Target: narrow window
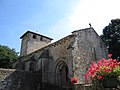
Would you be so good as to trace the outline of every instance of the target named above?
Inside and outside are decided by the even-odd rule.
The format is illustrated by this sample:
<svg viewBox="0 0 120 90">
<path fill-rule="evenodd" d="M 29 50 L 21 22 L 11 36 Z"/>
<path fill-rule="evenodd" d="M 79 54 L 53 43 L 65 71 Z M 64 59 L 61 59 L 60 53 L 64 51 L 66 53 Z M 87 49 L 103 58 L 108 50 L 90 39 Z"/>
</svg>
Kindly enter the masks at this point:
<svg viewBox="0 0 120 90">
<path fill-rule="evenodd" d="M 33 39 L 36 39 L 36 35 L 33 35 Z"/>
<path fill-rule="evenodd" d="M 25 63 L 23 63 L 22 66 L 22 70 L 25 70 Z"/>
<path fill-rule="evenodd" d="M 41 42 L 43 39 L 42 35 L 40 38 Z"/>
<path fill-rule="evenodd" d="M 34 71 L 34 63 L 32 62 L 30 62 L 29 66 L 29 70 L 32 71 Z"/>
<path fill-rule="evenodd" d="M 97 60 L 96 54 L 96 50 L 94 46 L 93 49 L 93 59 L 96 60 Z"/>
</svg>

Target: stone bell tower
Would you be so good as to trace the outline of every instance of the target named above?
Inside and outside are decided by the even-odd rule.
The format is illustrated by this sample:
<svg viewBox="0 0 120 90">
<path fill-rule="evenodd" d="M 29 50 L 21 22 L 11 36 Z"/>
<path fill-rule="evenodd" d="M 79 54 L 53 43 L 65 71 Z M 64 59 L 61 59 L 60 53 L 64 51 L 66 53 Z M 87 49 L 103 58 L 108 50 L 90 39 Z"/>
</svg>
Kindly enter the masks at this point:
<svg viewBox="0 0 120 90">
<path fill-rule="evenodd" d="M 53 39 L 45 36 L 41 35 L 40 34 L 29 31 L 27 31 L 27 32 L 23 34 L 20 38 L 21 39 L 22 39 L 21 43 L 21 47 L 20 56 L 24 56 L 37 50 L 41 48 L 46 46 L 46 45 L 50 44 Z"/>
</svg>

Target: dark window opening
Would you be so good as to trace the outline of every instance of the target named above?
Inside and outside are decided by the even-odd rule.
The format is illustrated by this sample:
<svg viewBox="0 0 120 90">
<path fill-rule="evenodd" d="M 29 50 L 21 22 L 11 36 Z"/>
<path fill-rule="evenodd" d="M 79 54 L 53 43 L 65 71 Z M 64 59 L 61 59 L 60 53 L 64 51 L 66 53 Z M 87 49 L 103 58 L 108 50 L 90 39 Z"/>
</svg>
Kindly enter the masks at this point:
<svg viewBox="0 0 120 90">
<path fill-rule="evenodd" d="M 29 66 L 29 70 L 32 71 L 34 71 L 34 63 L 32 62 L 30 62 Z"/>
<path fill-rule="evenodd" d="M 36 35 L 33 35 L 33 39 L 36 39 Z"/>
<path fill-rule="evenodd" d="M 41 42 L 43 39 L 42 35 L 40 38 Z"/>
<path fill-rule="evenodd" d="M 97 60 L 96 51 L 95 47 L 93 47 L 93 52 L 94 60 Z"/>
<path fill-rule="evenodd" d="M 22 70 L 25 70 L 25 63 L 23 63 L 22 66 Z"/>
</svg>

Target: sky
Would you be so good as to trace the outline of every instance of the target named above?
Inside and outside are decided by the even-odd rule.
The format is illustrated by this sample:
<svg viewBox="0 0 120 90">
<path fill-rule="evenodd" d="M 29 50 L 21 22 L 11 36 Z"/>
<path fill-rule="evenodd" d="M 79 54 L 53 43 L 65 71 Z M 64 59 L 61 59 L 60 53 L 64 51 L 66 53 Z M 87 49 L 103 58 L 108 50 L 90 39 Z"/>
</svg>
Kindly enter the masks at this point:
<svg viewBox="0 0 120 90">
<path fill-rule="evenodd" d="M 22 34 L 29 30 L 49 37 L 54 39 L 54 41 L 59 40 L 59 39 L 64 37 L 67 35 L 71 34 L 71 32 L 77 30 L 87 28 L 89 27 L 89 23 L 91 23 L 92 26 L 99 35 L 101 35 L 104 27 L 108 25 L 112 19 L 120 18 L 120 13 L 119 11 L 120 7 L 119 2 L 120 4 L 120 0 L 11 0 L 0 0 L 0 44 L 3 45 L 10 46 L 8 47 L 13 48 L 18 52 L 20 51 L 21 43 L 20 36 L 22 36 Z"/>
</svg>

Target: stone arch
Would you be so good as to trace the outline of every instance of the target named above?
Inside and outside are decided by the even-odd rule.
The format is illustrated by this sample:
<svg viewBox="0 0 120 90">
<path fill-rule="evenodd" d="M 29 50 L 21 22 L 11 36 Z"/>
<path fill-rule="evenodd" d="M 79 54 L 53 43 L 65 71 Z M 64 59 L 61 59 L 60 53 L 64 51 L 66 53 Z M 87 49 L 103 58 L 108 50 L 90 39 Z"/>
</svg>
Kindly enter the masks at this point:
<svg viewBox="0 0 120 90">
<path fill-rule="evenodd" d="M 29 59 L 29 71 L 35 72 L 33 71 L 35 71 L 35 63 L 36 59 L 35 61 L 35 55 L 32 55 Z"/>
<path fill-rule="evenodd" d="M 61 60 L 60 60 L 56 63 L 55 70 L 55 83 L 57 86 L 64 87 L 66 86 L 68 79 L 68 70 L 69 72 L 68 67 L 65 61 Z"/>
</svg>

